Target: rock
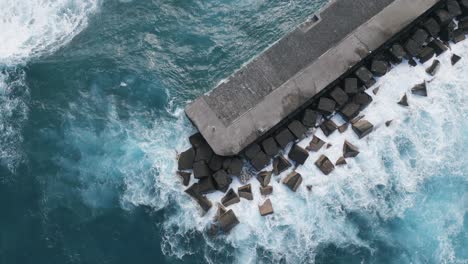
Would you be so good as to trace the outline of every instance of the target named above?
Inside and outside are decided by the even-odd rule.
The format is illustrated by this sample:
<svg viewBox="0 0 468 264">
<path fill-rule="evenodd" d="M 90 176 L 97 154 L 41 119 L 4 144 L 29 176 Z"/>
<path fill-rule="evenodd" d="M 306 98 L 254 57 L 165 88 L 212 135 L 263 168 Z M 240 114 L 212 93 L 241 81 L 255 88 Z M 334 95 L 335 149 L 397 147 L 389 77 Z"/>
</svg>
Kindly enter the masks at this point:
<svg viewBox="0 0 468 264">
<path fill-rule="evenodd" d="M 350 120 L 358 115 L 360 110 L 360 105 L 353 102 L 351 102 L 347 104 L 340 110 L 340 113 L 343 117 L 344 119 L 349 120 Z"/>
<path fill-rule="evenodd" d="M 225 194 L 225 196 L 221 199 L 221 203 L 226 207 L 227 207 L 233 204 L 240 202 L 240 198 L 239 197 L 232 188 Z"/>
<path fill-rule="evenodd" d="M 269 200 L 271 199 L 267 199 L 263 204 L 259 206 L 259 210 L 262 217 L 263 216 L 269 215 L 274 213 L 271 201 Z"/>
<path fill-rule="evenodd" d="M 230 176 L 223 170 L 218 170 L 213 176 L 214 181 L 217 189 L 223 192 L 223 193 L 226 192 L 232 182 L 232 180 Z"/>
<path fill-rule="evenodd" d="M 204 144 L 206 144 L 206 142 L 201 133 L 197 133 L 189 137 L 189 141 L 194 148 L 197 148 Z"/>
<path fill-rule="evenodd" d="M 265 187 L 266 186 L 270 183 L 271 179 L 272 173 L 271 171 L 263 171 L 257 174 L 257 180 L 260 182 L 261 186 Z"/>
<path fill-rule="evenodd" d="M 307 185 L 306 187 L 309 192 L 312 191 L 313 186 L 311 185 Z"/>
<path fill-rule="evenodd" d="M 358 93 L 358 79 L 356 78 L 346 78 L 344 81 L 344 90 L 347 94 L 352 95 Z"/>
<path fill-rule="evenodd" d="M 467 20 L 460 21 L 458 25 L 458 28 L 464 30 L 466 33 L 468 30 L 468 15 L 465 19 Z"/>
<path fill-rule="evenodd" d="M 332 144 L 328 143 L 326 146 L 326 149 L 330 149 L 328 148 L 332 147 Z"/>
<path fill-rule="evenodd" d="M 405 106 L 409 106 L 408 101 L 407 95 L 405 93 L 404 95 L 400 100 L 398 103 L 400 105 Z"/>
<path fill-rule="evenodd" d="M 285 128 L 275 136 L 275 139 L 279 146 L 284 149 L 289 143 L 295 140 L 295 139 L 292 133 L 286 128 Z"/>
<path fill-rule="evenodd" d="M 424 82 L 419 84 L 418 84 L 414 86 L 411 90 L 413 94 L 419 95 L 422 96 L 427 96 L 427 90 L 426 83 Z"/>
<path fill-rule="evenodd" d="M 212 176 L 210 176 L 199 180 L 198 185 L 198 192 L 202 194 L 206 194 L 211 193 L 216 191 L 216 187 L 213 179 Z"/>
<path fill-rule="evenodd" d="M 329 160 L 327 156 L 323 155 L 321 155 L 319 159 L 315 162 L 315 165 L 326 175 L 330 174 L 334 169 L 334 167 L 333 163 Z"/>
<path fill-rule="evenodd" d="M 228 167 L 226 170 L 227 173 L 234 176 L 240 176 L 243 166 L 242 160 L 241 160 L 238 158 L 232 158 L 229 163 Z M 223 166 L 224 168 L 224 163 Z"/>
<path fill-rule="evenodd" d="M 205 144 L 201 144 L 197 149 L 196 147 L 195 156 L 195 162 L 202 161 L 202 160 L 208 163 L 211 159 L 214 153 L 210 146 L 206 143 Z"/>
<path fill-rule="evenodd" d="M 296 165 L 298 164 L 303 165 L 309 156 L 308 152 L 304 149 L 298 146 L 299 145 L 294 145 L 290 151 L 288 155 L 289 159 L 290 159 L 296 163 Z"/>
<path fill-rule="evenodd" d="M 462 11 L 460 6 L 456 0 L 448 0 L 446 4 L 447 5 L 447 9 L 449 13 L 452 18 L 462 15 Z"/>
<path fill-rule="evenodd" d="M 288 126 L 288 128 L 295 137 L 300 140 L 304 138 L 307 131 L 306 127 L 300 122 L 296 120 L 293 120 Z"/>
<path fill-rule="evenodd" d="M 404 46 L 404 47 L 408 54 L 412 56 L 412 57 L 416 57 L 421 51 L 423 46 L 414 40 L 410 38 L 411 39 L 408 39 Z"/>
<path fill-rule="evenodd" d="M 201 195 L 198 191 L 198 183 L 196 183 L 192 185 L 192 186 L 185 190 L 185 192 L 191 196 L 201 207 L 204 211 L 204 212 L 208 212 L 212 205 L 211 201 L 208 200 L 206 196 Z"/>
<path fill-rule="evenodd" d="M 258 153 L 262 150 L 261 149 L 259 145 L 255 143 L 254 143 L 247 147 L 244 153 L 248 160 L 253 160 L 257 154 Z"/>
<path fill-rule="evenodd" d="M 239 197 L 243 198 L 247 200 L 253 200 L 253 195 L 251 187 L 251 184 L 247 184 L 247 185 L 242 186 L 238 188 L 238 193 Z"/>
<path fill-rule="evenodd" d="M 263 151 L 259 151 L 251 161 L 252 166 L 258 171 L 262 170 L 265 167 L 270 163 L 270 159 Z"/>
<path fill-rule="evenodd" d="M 417 66 L 417 62 L 412 58 L 411 57 L 408 61 L 408 64 L 413 67 Z"/>
<path fill-rule="evenodd" d="M 435 18 L 437 21 L 441 26 L 445 26 L 449 24 L 452 20 L 453 17 L 450 14 L 447 10 L 443 9 L 439 9 L 434 12 Z"/>
<path fill-rule="evenodd" d="M 372 74 L 366 67 L 362 66 L 355 72 L 355 74 L 364 84 L 367 88 L 369 88 L 376 83 L 375 79 L 373 78 Z"/>
<path fill-rule="evenodd" d="M 353 158 L 359 155 L 359 153 L 360 153 L 358 148 L 349 142 L 347 141 L 345 141 L 343 147 L 343 157 L 346 158 Z"/>
<path fill-rule="evenodd" d="M 327 137 L 333 133 L 337 128 L 337 125 L 331 120 L 325 120 L 320 126 L 320 127 L 323 132 Z"/>
<path fill-rule="evenodd" d="M 347 163 L 344 157 L 340 157 L 336 162 L 335 165 L 337 166 L 346 165 Z"/>
<path fill-rule="evenodd" d="M 273 186 L 266 186 L 264 187 L 260 187 L 260 191 L 261 195 L 265 196 L 270 195 L 272 194 L 273 190 Z"/>
<path fill-rule="evenodd" d="M 440 32 L 441 28 L 440 26 L 434 18 L 429 18 L 429 19 L 425 21 L 423 26 L 426 31 L 433 37 L 436 38 Z"/>
<path fill-rule="evenodd" d="M 428 61 L 433 57 L 434 57 L 435 53 L 434 49 L 430 47 L 426 47 L 418 54 L 417 58 L 419 59 L 420 63 L 424 63 Z"/>
<path fill-rule="evenodd" d="M 313 151 L 318 152 L 322 147 L 325 143 L 323 140 L 318 137 L 314 135 L 313 138 L 309 144 L 308 148 L 306 148 L 310 151 Z"/>
<path fill-rule="evenodd" d="M 376 88 L 372 90 L 373 94 L 376 95 L 378 94 L 380 87 L 376 87 Z"/>
<path fill-rule="evenodd" d="M 188 170 L 193 168 L 193 165 L 195 157 L 195 152 L 193 148 L 191 148 L 181 153 L 179 157 L 178 164 L 178 170 Z"/>
<path fill-rule="evenodd" d="M 371 68 L 371 72 L 375 75 L 379 77 L 383 76 L 388 72 L 389 66 L 385 61 L 375 59 L 372 61 Z"/>
<path fill-rule="evenodd" d="M 190 172 L 184 172 L 178 171 L 177 173 L 180 177 L 182 180 L 184 186 L 188 186 L 189 182 L 190 182 L 190 178 L 191 174 Z"/>
<path fill-rule="evenodd" d="M 468 0 L 460 0 L 460 5 L 465 14 L 468 14 Z"/>
<path fill-rule="evenodd" d="M 403 47 L 399 44 L 393 44 L 389 51 L 391 58 L 394 63 L 401 63 L 407 56 L 407 55 Z"/>
<path fill-rule="evenodd" d="M 438 39 L 434 39 L 427 45 L 432 48 L 433 48 L 437 56 L 441 55 L 443 53 L 448 50 L 448 47 L 442 42 Z"/>
<path fill-rule="evenodd" d="M 454 31 L 455 31 L 456 25 L 452 20 L 448 25 L 444 26 L 441 30 L 440 36 L 439 36 L 441 40 L 448 42 L 448 41 L 452 40 Z"/>
<path fill-rule="evenodd" d="M 218 220 L 220 228 L 226 233 L 230 232 L 235 226 L 239 224 L 239 220 L 237 218 L 235 214 L 232 210 L 228 210 L 228 211 L 221 215 Z"/>
<path fill-rule="evenodd" d="M 353 98 L 353 102 L 356 104 L 360 105 L 360 109 L 362 110 L 364 109 L 373 101 L 372 97 L 365 92 L 363 92 L 356 94 Z"/>
<path fill-rule="evenodd" d="M 319 101 L 319 103 L 317 109 L 321 112 L 326 115 L 329 115 L 333 113 L 335 109 L 336 105 L 336 102 L 333 100 L 325 97 L 321 97 Z"/>
<path fill-rule="evenodd" d="M 388 128 L 390 126 L 393 121 L 394 120 L 389 120 L 385 122 L 385 124 Z"/>
<path fill-rule="evenodd" d="M 460 42 L 466 39 L 466 35 L 465 37 L 466 32 L 464 30 L 460 29 L 455 29 L 457 30 L 453 31 L 452 39 L 451 39 L 455 44 Z"/>
<path fill-rule="evenodd" d="M 262 147 L 266 155 L 272 157 L 278 154 L 279 150 L 280 150 L 274 138 L 270 137 L 269 137 L 262 142 Z"/>
<path fill-rule="evenodd" d="M 456 54 L 453 54 L 451 58 L 451 62 L 452 66 L 458 63 L 461 59 L 461 57 Z"/>
<path fill-rule="evenodd" d="M 208 165 L 211 170 L 213 171 L 217 171 L 221 169 L 222 169 L 224 160 L 224 158 L 218 155 L 214 154 L 211 159 Z"/>
<path fill-rule="evenodd" d="M 338 106 L 343 106 L 349 99 L 348 95 L 339 87 L 338 86 L 334 88 L 334 89 L 330 94 L 331 97 L 337 102 Z"/>
<path fill-rule="evenodd" d="M 421 46 L 425 44 L 429 36 L 429 35 L 424 29 L 418 28 L 414 33 L 411 38 Z"/>
<path fill-rule="evenodd" d="M 292 166 L 290 162 L 285 158 L 283 156 L 279 156 L 275 158 L 273 162 L 273 171 L 275 175 L 279 175 L 281 173 L 285 171 Z"/>
<path fill-rule="evenodd" d="M 352 125 L 352 128 L 359 138 L 360 139 L 366 136 L 372 132 L 374 126 L 369 122 L 367 120 L 363 120 L 361 119 Z"/>
<path fill-rule="evenodd" d="M 299 187 L 302 182 L 302 178 L 301 174 L 297 173 L 298 172 L 293 171 L 286 177 L 283 179 L 283 183 L 293 191 L 296 192 L 298 187 Z"/>
<path fill-rule="evenodd" d="M 205 178 L 211 176 L 211 171 L 205 161 L 202 160 L 202 161 L 195 162 L 193 165 L 193 170 L 194 176 L 196 179 L 200 179 Z"/>
<path fill-rule="evenodd" d="M 310 109 L 306 109 L 304 112 L 304 114 L 302 120 L 302 124 L 307 127 L 312 128 L 310 127 L 315 127 L 317 120 L 318 116 L 317 112 L 314 111 Z"/>
<path fill-rule="evenodd" d="M 354 118 L 349 122 L 352 124 L 354 124 L 360 120 L 365 117 L 365 115 L 361 115 L 359 116 L 358 116 Z"/>
<path fill-rule="evenodd" d="M 427 67 L 426 72 L 432 76 L 435 76 L 439 70 L 440 68 L 440 61 L 436 60 L 435 59 L 433 63 L 428 69 Z"/>
<path fill-rule="evenodd" d="M 340 133 L 344 133 L 348 128 L 349 124 L 347 123 L 344 124 L 338 127 L 338 129 Z"/>
</svg>

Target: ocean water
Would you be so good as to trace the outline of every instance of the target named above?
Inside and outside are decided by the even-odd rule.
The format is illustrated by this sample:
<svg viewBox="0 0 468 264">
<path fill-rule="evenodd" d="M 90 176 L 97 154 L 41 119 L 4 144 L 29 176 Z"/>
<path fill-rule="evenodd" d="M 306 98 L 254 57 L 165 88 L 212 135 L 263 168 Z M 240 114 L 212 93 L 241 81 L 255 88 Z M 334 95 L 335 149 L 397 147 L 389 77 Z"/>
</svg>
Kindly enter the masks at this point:
<svg viewBox="0 0 468 264">
<path fill-rule="evenodd" d="M 468 41 L 457 44 L 441 57 L 442 69 L 434 79 L 423 71 L 430 63 L 413 68 L 404 63 L 378 81 L 379 92 L 364 113 L 367 119 L 376 125 L 376 130 L 367 138 L 359 141 L 349 128 L 345 134 L 336 133 L 325 140 L 333 146 L 313 155 L 299 171 L 305 180 L 297 193 L 292 193 L 279 183 L 284 174 L 273 179 L 274 195 L 270 197 L 276 214 L 265 218 L 259 216 L 257 205 L 262 202 L 256 180 L 252 180 L 255 200 L 231 206 L 241 222 L 228 236 L 210 237 L 204 232 L 215 211 L 203 216 L 193 201 L 183 193 L 182 185 L 175 174 L 177 153 L 188 147 L 187 137 L 195 131 L 182 112 L 186 104 L 205 92 L 294 27 L 323 5 L 325 1 L 201 0 L 54 0 L 0 0 L 0 263 L 316 263 L 468 263 L 468 162 L 466 152 L 468 148 Z M 362 154 L 328 176 L 320 174 L 313 164 L 319 154 L 327 154 L 333 161 L 337 159 L 345 138 L 358 146 Z M 413 85 L 428 80 L 429 98 L 414 96 L 408 92 Z M 406 91 L 411 105 L 406 109 L 396 104 Z M 453 68 L 449 62 L 452 52 L 464 58 Z M 222 195 L 213 193 L 210 197 L 215 202 Z M 394 120 L 389 128 L 383 124 L 389 119 Z M 313 185 L 312 192 L 307 191 L 305 185 Z M 310 138 L 299 143 L 305 146 Z"/>
</svg>

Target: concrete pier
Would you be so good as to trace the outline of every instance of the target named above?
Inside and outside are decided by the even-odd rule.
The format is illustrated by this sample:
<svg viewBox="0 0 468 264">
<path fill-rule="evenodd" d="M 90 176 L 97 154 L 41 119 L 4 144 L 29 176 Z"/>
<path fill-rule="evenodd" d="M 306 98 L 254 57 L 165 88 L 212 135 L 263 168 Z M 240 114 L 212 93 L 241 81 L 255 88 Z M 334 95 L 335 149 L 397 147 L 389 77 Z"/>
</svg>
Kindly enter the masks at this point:
<svg viewBox="0 0 468 264">
<path fill-rule="evenodd" d="M 269 131 L 348 71 L 435 5 L 440 0 L 332 0 L 326 7 L 269 48 L 210 92 L 198 98 L 185 109 L 186 114 L 207 141 L 215 153 L 222 156 L 236 155 L 257 139 Z"/>
</svg>

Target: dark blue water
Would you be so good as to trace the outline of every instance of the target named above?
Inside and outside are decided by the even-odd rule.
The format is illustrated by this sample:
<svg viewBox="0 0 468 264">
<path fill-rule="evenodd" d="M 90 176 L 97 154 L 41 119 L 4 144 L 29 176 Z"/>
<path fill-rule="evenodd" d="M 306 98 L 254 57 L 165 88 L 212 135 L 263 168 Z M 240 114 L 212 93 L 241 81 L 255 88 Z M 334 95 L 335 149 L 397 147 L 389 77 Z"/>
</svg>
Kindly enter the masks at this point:
<svg viewBox="0 0 468 264">
<path fill-rule="evenodd" d="M 94 1 L 65 0 L 20 2 L 0 0 L 0 263 L 212 263 L 286 262 L 295 263 L 468 263 L 467 213 L 468 187 L 466 152 L 468 145 L 468 129 L 464 72 L 466 63 L 453 71 L 434 88 L 445 104 L 434 103 L 432 111 L 424 112 L 423 102 L 389 134 L 377 135 L 367 157 L 377 156 L 383 166 L 372 167 L 363 157 L 347 174 L 352 183 L 342 179 L 325 184 L 317 181 L 317 197 L 287 196 L 279 191 L 275 217 L 267 220 L 257 217 L 256 203 L 237 208 L 242 223 L 228 237 L 210 238 L 202 231 L 211 218 L 200 216 L 193 202 L 183 194 L 183 188 L 174 173 L 176 153 L 188 146 L 187 136 L 195 131 L 183 114 L 183 108 L 189 101 L 210 90 L 220 81 L 305 19 L 325 2 L 317 0 L 275 1 L 174 0 Z M 468 48 L 459 46 L 460 53 L 468 55 Z M 402 76 L 392 76 L 390 82 L 397 82 Z M 449 133 L 452 137 L 448 140 L 440 138 Z"/>
</svg>

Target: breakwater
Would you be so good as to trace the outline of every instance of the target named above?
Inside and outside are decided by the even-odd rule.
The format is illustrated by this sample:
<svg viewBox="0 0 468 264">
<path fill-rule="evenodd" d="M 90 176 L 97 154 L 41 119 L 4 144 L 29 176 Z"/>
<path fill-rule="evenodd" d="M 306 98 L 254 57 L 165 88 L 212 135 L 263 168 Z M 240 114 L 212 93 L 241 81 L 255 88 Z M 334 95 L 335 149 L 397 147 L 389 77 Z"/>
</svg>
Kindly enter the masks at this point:
<svg viewBox="0 0 468 264">
<path fill-rule="evenodd" d="M 323 138 L 314 137 L 305 149 L 290 142 L 298 142 L 318 129 L 326 136 L 339 132 L 345 132 L 350 125 L 359 138 L 363 138 L 373 131 L 374 126 L 358 113 L 373 102 L 368 93 L 378 94 L 378 88 L 374 86 L 375 78 L 386 74 L 392 66 L 407 60 L 412 64 L 424 63 L 446 51 L 448 42 L 458 42 L 464 39 L 466 32 L 465 22 L 466 2 L 449 1 L 442 3 L 435 1 L 423 14 L 415 19 L 404 21 L 409 27 L 384 37 L 389 39 L 383 44 L 377 46 L 372 54 L 362 52 L 362 57 L 351 67 L 345 63 L 347 67 L 344 74 L 339 76 L 310 97 L 295 95 L 305 102 L 284 117 L 272 128 L 256 138 L 256 143 L 250 145 L 240 157 L 226 157 L 218 156 L 209 138 L 204 133 L 195 135 L 190 138 L 193 148 L 181 154 L 179 161 L 179 168 L 185 184 L 189 184 L 192 171 L 195 178 L 200 180 L 186 191 L 198 201 L 206 212 L 213 204 L 203 194 L 219 190 L 227 193 L 221 200 L 215 226 L 227 232 L 239 221 L 233 212 L 224 208 L 240 201 L 240 197 L 251 201 L 252 189 L 248 184 L 235 191 L 229 188 L 233 176 L 244 177 L 246 184 L 253 172 L 260 171 L 256 176 L 261 185 L 261 194 L 268 197 L 273 191 L 269 183 L 273 175 L 277 175 L 293 166 L 298 166 L 306 161 L 311 153 L 327 147 Z M 335 167 L 346 163 L 346 159 L 357 156 L 360 152 L 352 143 L 346 141 L 343 145 L 343 156 L 335 162 L 322 155 L 315 163 L 325 175 L 332 173 Z M 302 175 L 293 171 L 281 181 L 294 192 L 300 187 L 302 182 Z M 267 199 L 259 207 L 260 214 L 265 215 L 273 213 L 273 204 Z M 422 83 L 412 88 L 413 93 L 425 96 L 427 92 L 425 84 Z M 427 70 L 428 74 L 435 75 L 440 64 L 435 59 L 433 63 Z M 338 125 L 332 120 L 336 112 L 347 122 Z M 341 53 L 335 53 L 331 63 L 343 63 Z M 398 103 L 403 107 L 408 105 L 407 95 L 403 95 Z M 273 157 L 273 171 L 261 171 L 271 162 Z M 383 10 L 387 10 L 393 4 L 400 1 L 381 2 L 387 5 Z M 297 101 L 286 95 L 287 103 Z M 235 135 L 229 134 L 225 135 L 228 141 L 230 136 L 235 141 Z M 320 17 L 307 23 L 320 22 Z M 248 160 L 252 167 L 245 165 L 244 160 Z M 454 56 L 453 60 L 455 64 L 460 59 Z M 330 10 L 332 5 L 340 2 L 333 2 L 326 10 Z M 453 18 L 458 18 L 459 23 L 453 22 Z M 218 129 L 208 126 L 213 132 Z M 385 123 L 391 126 L 391 119 Z M 273 108 L 271 114 L 277 114 Z M 279 104 L 271 104 L 277 108 Z M 317 79 L 311 79 L 315 84 Z M 412 2 L 416 6 L 418 1 Z M 309 189 L 313 186 L 305 186 Z"/>
</svg>

